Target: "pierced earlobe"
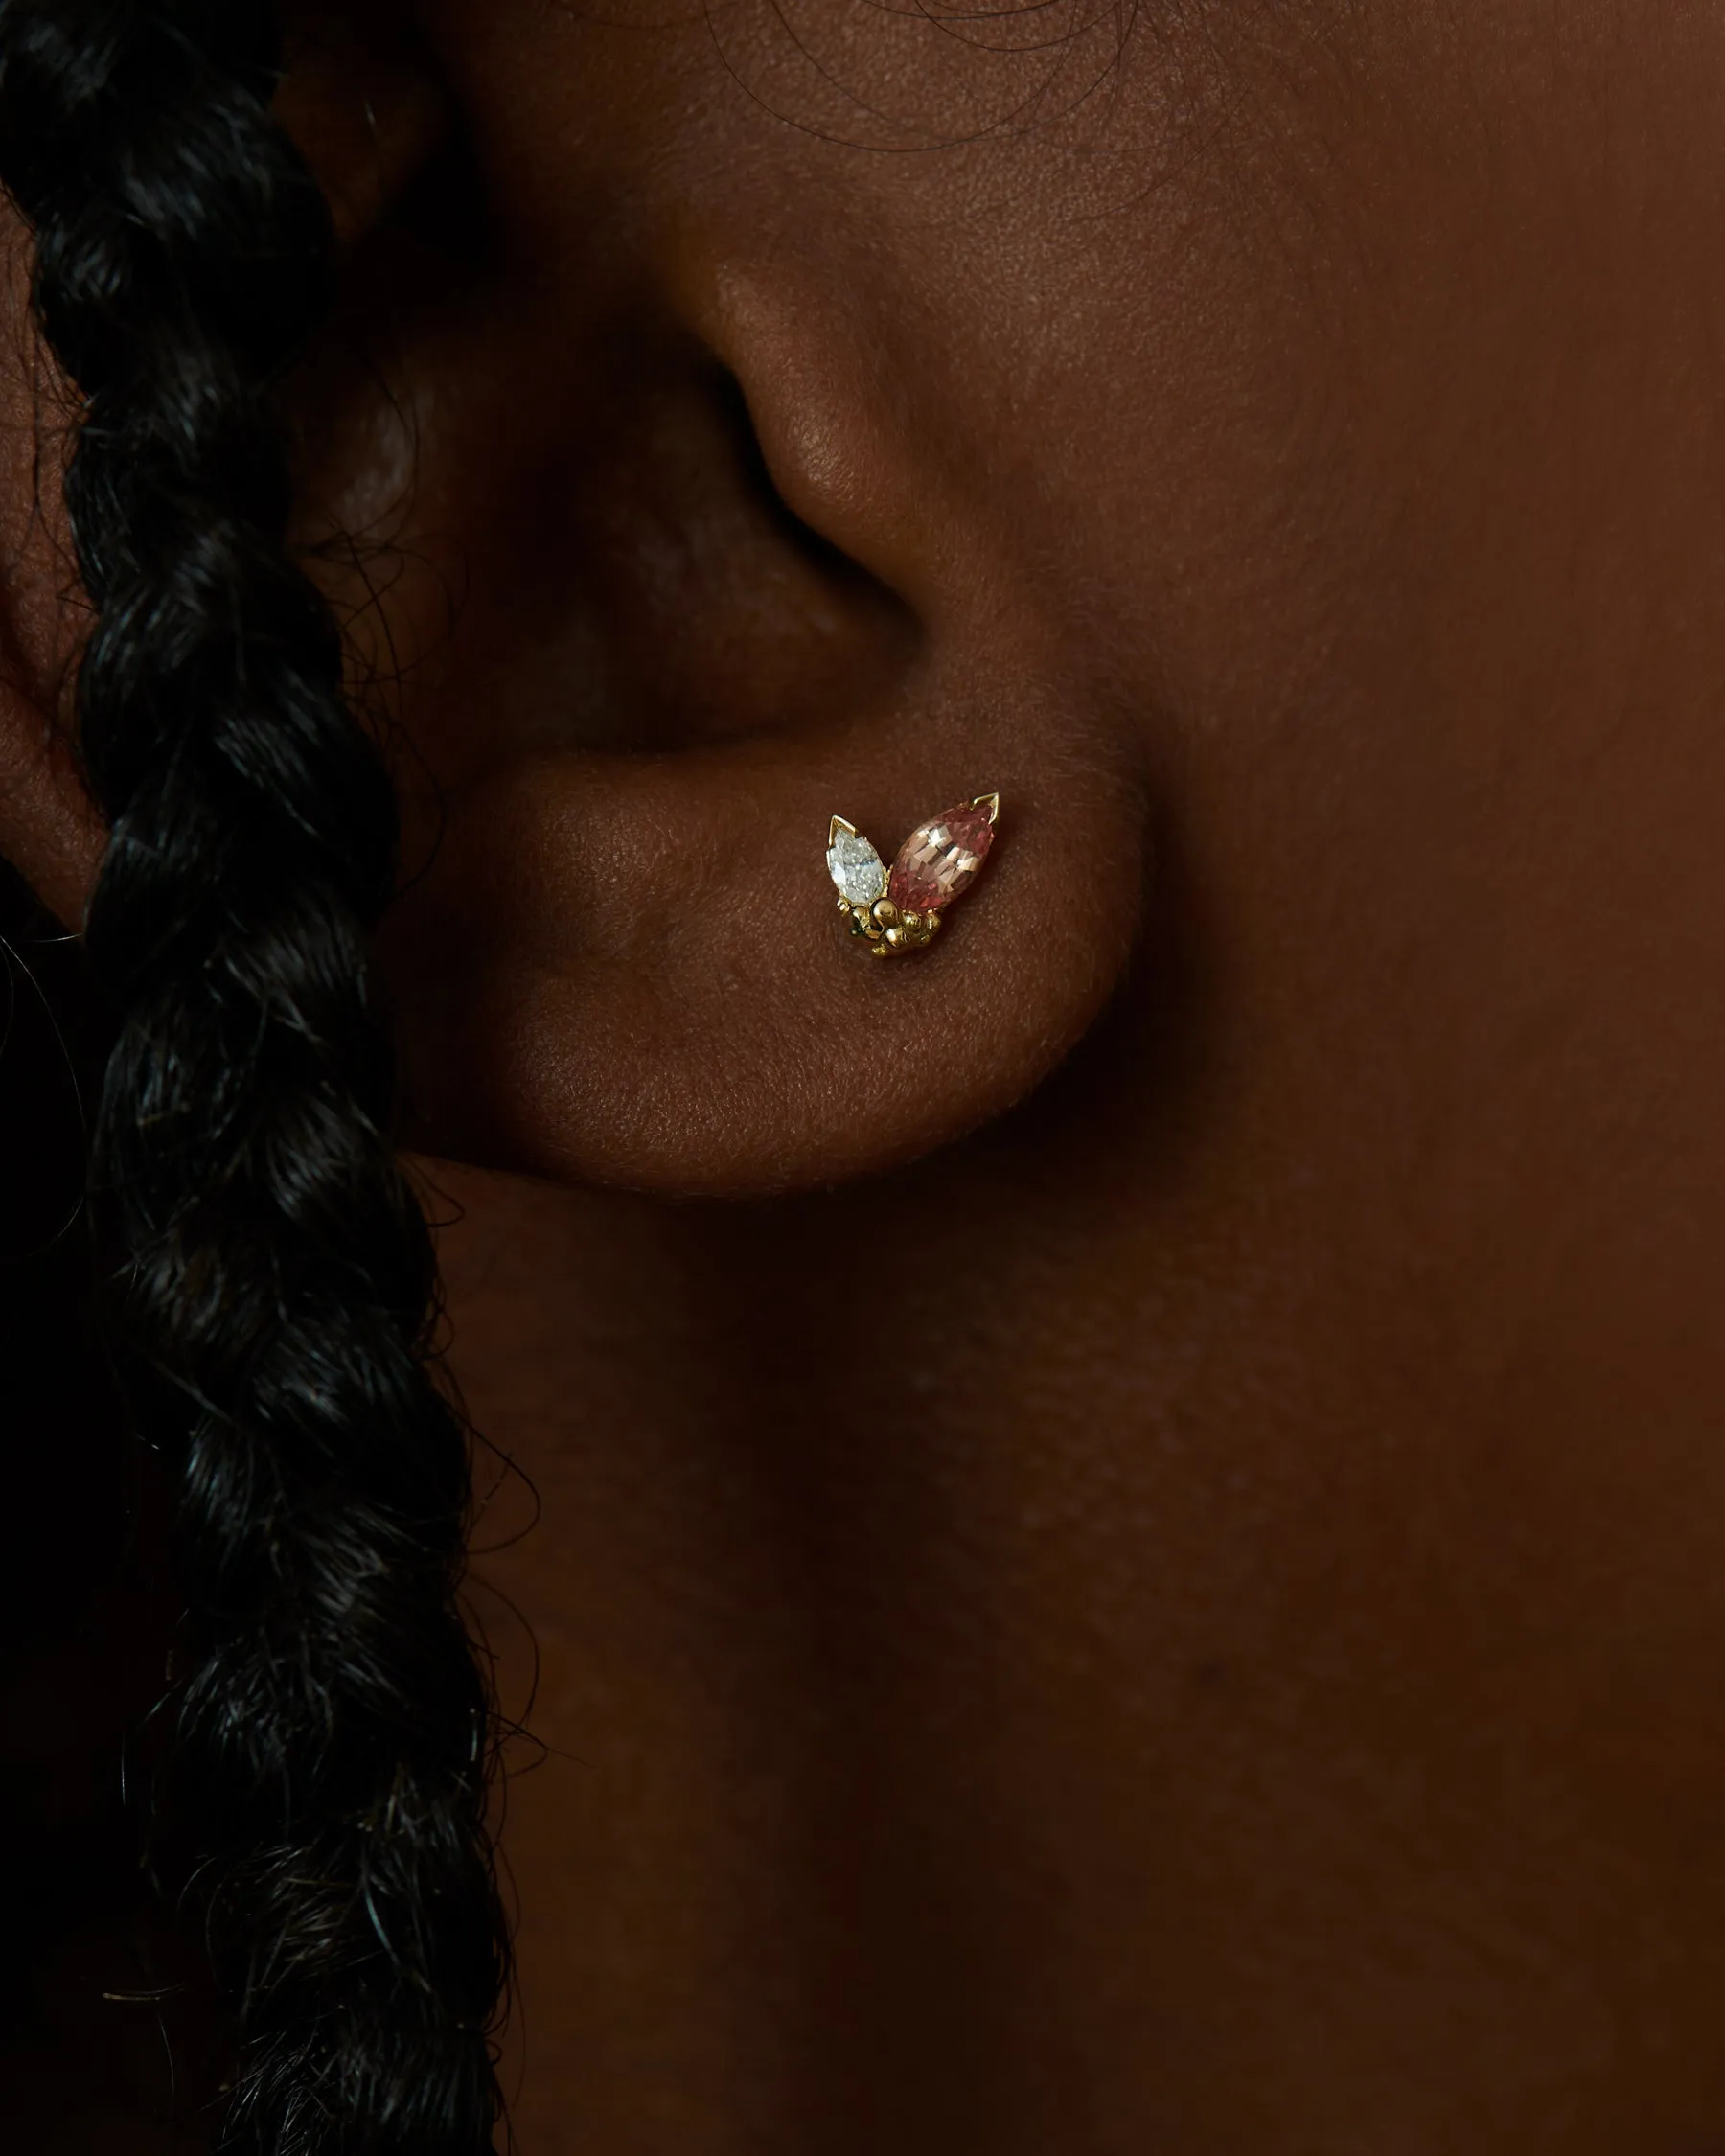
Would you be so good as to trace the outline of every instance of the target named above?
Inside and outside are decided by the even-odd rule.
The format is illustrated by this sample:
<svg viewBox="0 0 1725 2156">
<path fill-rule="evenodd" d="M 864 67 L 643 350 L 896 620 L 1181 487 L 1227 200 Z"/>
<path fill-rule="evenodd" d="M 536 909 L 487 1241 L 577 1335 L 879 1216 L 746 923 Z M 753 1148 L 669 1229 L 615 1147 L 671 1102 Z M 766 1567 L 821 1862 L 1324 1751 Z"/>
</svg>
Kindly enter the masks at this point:
<svg viewBox="0 0 1725 2156">
<path fill-rule="evenodd" d="M 905 840 L 888 873 L 876 848 L 845 818 L 836 815 L 830 819 L 826 861 L 852 936 L 878 958 L 927 949 L 941 927 L 944 911 L 973 883 L 990 853 L 1000 814 L 1000 794 L 992 791 L 925 821 Z"/>
</svg>

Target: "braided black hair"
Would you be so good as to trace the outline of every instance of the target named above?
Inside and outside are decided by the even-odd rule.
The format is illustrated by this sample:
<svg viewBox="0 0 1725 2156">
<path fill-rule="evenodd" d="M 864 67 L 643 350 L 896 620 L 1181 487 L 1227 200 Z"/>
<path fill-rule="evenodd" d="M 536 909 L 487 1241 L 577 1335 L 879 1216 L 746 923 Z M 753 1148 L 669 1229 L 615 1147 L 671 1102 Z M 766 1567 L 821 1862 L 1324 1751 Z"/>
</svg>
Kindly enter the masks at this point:
<svg viewBox="0 0 1725 2156">
<path fill-rule="evenodd" d="M 429 1357 L 435 1277 L 428 1231 L 392 1147 L 393 1053 L 368 982 L 365 936 L 392 891 L 397 804 L 378 749 L 342 701 L 340 636 L 287 545 L 291 466 L 276 392 L 331 294 L 333 238 L 320 192 L 269 111 L 280 70 L 273 10 L 253 0 L 0 0 L 0 176 L 34 236 L 39 327 L 81 401 L 64 495 L 92 624 L 76 678 L 77 741 L 112 835 L 85 929 L 89 958 L 118 1025 L 93 1147 L 93 1191 L 123 1256 L 117 1304 L 136 1415 L 173 1471 L 186 1636 L 174 1701 L 173 1814 L 188 1838 L 234 2053 L 224 2147 L 275 2156 L 472 2156 L 490 2147 L 498 2114 L 493 2038 L 507 1954 L 485 1811 L 493 1728 L 486 1681 L 457 1607 L 470 1498 L 468 1435 Z"/>
</svg>

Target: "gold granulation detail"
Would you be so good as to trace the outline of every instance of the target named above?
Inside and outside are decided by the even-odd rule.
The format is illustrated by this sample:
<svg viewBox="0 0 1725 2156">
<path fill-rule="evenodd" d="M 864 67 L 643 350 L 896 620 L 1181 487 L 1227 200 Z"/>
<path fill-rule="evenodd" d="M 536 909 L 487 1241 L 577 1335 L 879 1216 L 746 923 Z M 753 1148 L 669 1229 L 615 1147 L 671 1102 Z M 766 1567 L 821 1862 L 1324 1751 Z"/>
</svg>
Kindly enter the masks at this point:
<svg viewBox="0 0 1725 2156">
<path fill-rule="evenodd" d="M 840 898 L 840 909 L 847 918 L 851 937 L 866 944 L 871 955 L 884 959 L 927 948 L 939 930 L 942 917 L 938 911 L 920 912 L 912 908 L 901 911 L 889 898 L 882 897 L 867 905 L 854 905 Z"/>
</svg>

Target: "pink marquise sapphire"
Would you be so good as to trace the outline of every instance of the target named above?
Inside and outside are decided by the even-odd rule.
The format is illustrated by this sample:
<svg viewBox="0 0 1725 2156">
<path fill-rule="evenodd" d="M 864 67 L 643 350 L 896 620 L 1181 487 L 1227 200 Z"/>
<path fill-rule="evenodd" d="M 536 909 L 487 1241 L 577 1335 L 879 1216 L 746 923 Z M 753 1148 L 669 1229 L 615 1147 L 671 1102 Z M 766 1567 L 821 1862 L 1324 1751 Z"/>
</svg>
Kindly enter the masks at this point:
<svg viewBox="0 0 1725 2156">
<path fill-rule="evenodd" d="M 987 805 L 965 804 L 923 823 L 904 843 L 891 868 L 886 895 L 901 911 L 934 912 L 943 910 L 973 883 L 993 843 L 994 829 Z"/>
</svg>

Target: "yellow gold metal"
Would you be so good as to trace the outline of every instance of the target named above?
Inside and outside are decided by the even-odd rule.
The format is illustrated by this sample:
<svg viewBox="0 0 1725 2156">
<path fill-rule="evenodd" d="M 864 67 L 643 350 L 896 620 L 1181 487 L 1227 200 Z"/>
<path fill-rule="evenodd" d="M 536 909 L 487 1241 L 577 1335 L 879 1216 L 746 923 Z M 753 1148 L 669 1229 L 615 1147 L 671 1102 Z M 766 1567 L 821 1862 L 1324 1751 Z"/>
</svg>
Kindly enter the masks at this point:
<svg viewBox="0 0 1725 2156">
<path fill-rule="evenodd" d="M 902 914 L 891 900 L 884 897 L 867 906 L 854 905 L 840 899 L 839 910 L 846 916 L 851 936 L 866 943 L 871 954 L 883 958 L 926 948 L 940 929 L 941 915 L 937 912 L 921 913 L 908 909 Z"/>
</svg>

